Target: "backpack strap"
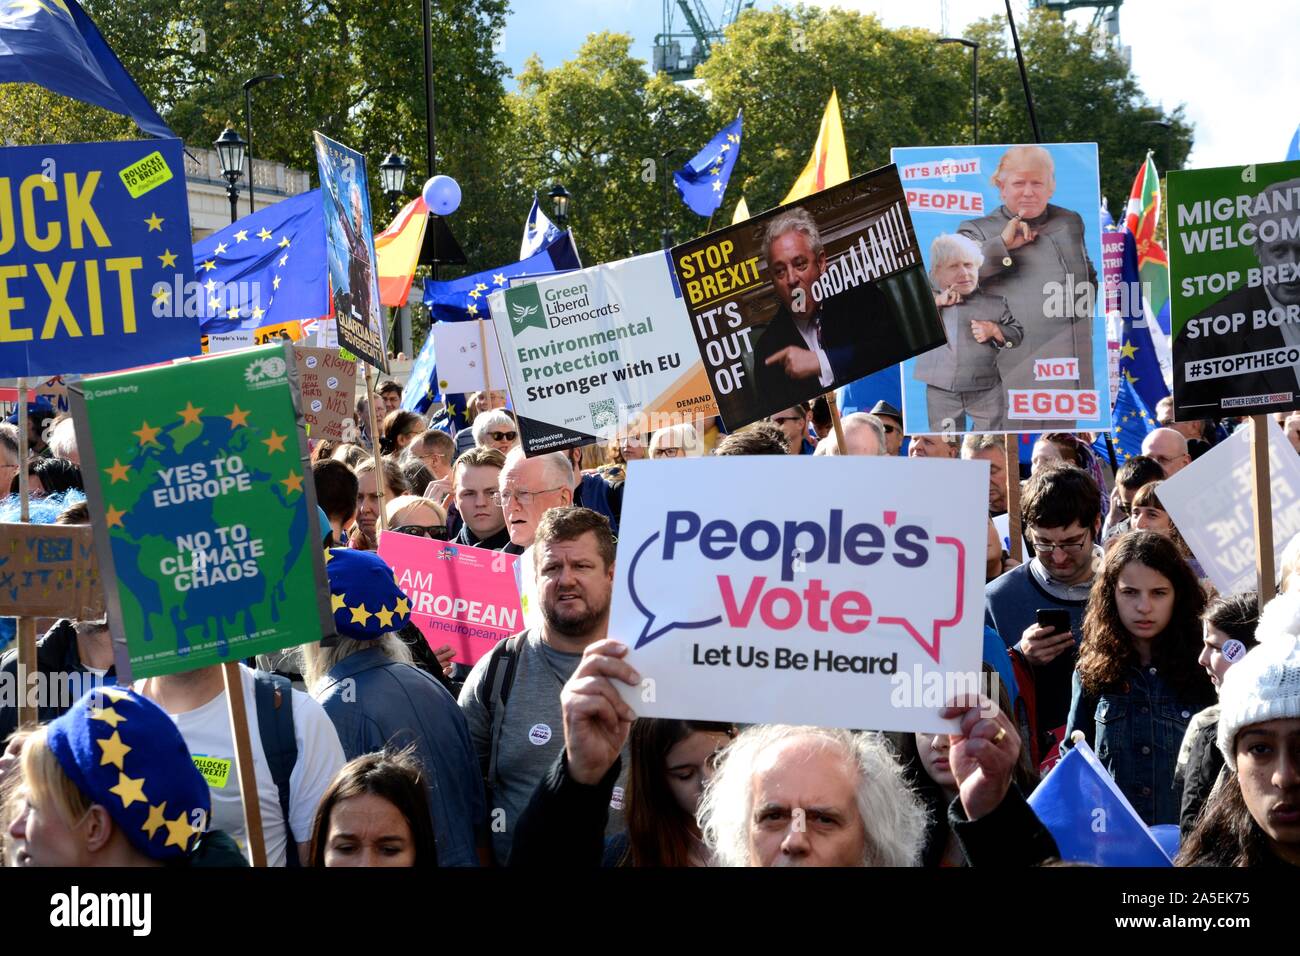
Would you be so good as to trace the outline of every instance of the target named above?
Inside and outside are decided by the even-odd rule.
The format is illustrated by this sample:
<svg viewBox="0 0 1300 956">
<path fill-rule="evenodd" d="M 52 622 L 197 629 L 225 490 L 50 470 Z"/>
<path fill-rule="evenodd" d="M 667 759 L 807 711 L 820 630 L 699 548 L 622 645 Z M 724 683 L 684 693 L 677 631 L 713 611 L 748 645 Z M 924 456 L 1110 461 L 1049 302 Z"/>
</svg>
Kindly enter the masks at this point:
<svg viewBox="0 0 1300 956">
<path fill-rule="evenodd" d="M 290 779 L 298 756 L 292 702 L 292 683 L 283 675 L 255 670 L 255 695 L 259 734 L 271 773 L 272 779 L 277 788 L 286 837 L 286 867 L 298 867 L 300 863 L 291 824 Z"/>
<path fill-rule="evenodd" d="M 499 644 L 485 674 L 484 682 L 489 691 L 485 701 L 491 723 L 490 748 L 485 776 L 485 783 L 489 799 L 497 780 L 497 765 L 499 753 L 499 743 L 507 702 L 514 678 L 521 647 L 529 632 L 525 630 Z"/>
</svg>

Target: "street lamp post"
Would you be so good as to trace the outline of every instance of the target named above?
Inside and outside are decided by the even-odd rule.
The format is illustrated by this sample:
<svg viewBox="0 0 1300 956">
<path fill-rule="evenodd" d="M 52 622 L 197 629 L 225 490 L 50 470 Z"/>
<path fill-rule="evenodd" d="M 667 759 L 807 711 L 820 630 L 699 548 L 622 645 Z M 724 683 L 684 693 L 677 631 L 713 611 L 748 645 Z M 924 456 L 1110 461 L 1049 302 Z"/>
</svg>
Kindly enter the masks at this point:
<svg viewBox="0 0 1300 956">
<path fill-rule="evenodd" d="M 396 203 L 403 193 L 410 164 L 405 158 L 391 150 L 379 165 L 382 189 L 390 205 L 390 216 L 395 216 L 398 208 Z"/>
<path fill-rule="evenodd" d="M 979 145 L 978 120 L 978 57 L 979 43 L 965 38 L 940 38 L 936 42 L 940 44 L 959 44 L 972 49 L 972 108 L 973 140 L 974 145 Z"/>
<path fill-rule="evenodd" d="M 403 193 L 409 167 L 407 160 L 391 149 L 379 165 L 382 190 L 389 204 L 390 218 L 395 217 L 398 209 L 398 201 Z M 393 327 L 393 336 L 395 340 L 395 351 L 404 351 L 406 347 L 405 325 L 402 308 L 396 307 L 392 309 Z"/>
<path fill-rule="evenodd" d="M 249 209 L 251 214 L 255 211 L 254 202 L 254 191 L 255 181 L 253 163 L 253 136 L 251 102 L 251 89 L 260 83 L 272 80 L 282 80 L 286 77 L 282 74 L 276 73 L 258 75 L 247 80 L 242 84 L 245 96 L 248 170 L 249 182 Z"/>
<path fill-rule="evenodd" d="M 213 144 L 218 154 L 222 170 L 222 174 L 227 183 L 227 194 L 230 202 L 231 224 L 239 217 L 237 207 L 239 191 L 236 183 L 243 174 L 243 162 L 247 144 L 232 127 L 228 126 Z"/>
<path fill-rule="evenodd" d="M 571 195 L 562 184 L 556 183 L 547 194 L 553 203 L 556 224 L 562 232 L 567 228 Z"/>
</svg>

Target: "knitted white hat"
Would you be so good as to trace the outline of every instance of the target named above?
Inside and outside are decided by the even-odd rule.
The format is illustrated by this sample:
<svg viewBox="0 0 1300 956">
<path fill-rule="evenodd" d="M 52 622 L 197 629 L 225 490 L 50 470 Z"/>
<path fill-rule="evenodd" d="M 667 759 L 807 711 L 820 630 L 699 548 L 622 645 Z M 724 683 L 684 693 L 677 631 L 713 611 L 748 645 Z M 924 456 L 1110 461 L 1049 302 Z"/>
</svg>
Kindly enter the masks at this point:
<svg viewBox="0 0 1300 956">
<path fill-rule="evenodd" d="M 1239 731 L 1248 726 L 1278 719 L 1300 718 L 1300 592 L 1291 592 L 1277 597 L 1264 608 L 1256 632 L 1258 644 L 1239 662 L 1231 666 L 1225 674 L 1220 691 L 1220 710 L 1217 743 L 1228 765 L 1236 771 L 1235 741 Z"/>
</svg>

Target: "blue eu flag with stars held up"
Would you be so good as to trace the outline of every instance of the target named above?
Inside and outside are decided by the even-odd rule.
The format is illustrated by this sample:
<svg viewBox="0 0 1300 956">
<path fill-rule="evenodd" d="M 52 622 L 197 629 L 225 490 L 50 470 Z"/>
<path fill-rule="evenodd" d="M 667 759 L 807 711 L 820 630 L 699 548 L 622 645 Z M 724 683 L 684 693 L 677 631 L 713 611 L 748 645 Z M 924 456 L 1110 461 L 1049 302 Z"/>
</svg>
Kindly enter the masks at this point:
<svg viewBox="0 0 1300 956">
<path fill-rule="evenodd" d="M 265 207 L 193 245 L 195 280 L 203 286 L 203 303 L 200 325 L 206 335 L 322 317 L 330 313 L 323 211 L 319 188 Z"/>
<path fill-rule="evenodd" d="M 175 137 L 102 37 L 92 20 L 74 0 L 0 0 L 0 83 L 33 83 L 49 90 L 130 117 L 145 133 L 162 138 Z"/>
<path fill-rule="evenodd" d="M 1138 393 L 1131 381 L 1121 376 L 1112 415 L 1112 440 L 1117 464 L 1123 464 L 1128 458 L 1142 454 L 1141 447 L 1146 435 L 1159 426 L 1153 412 Z M 1105 461 L 1109 454 L 1104 435 L 1094 443 L 1093 447 Z"/>
<path fill-rule="evenodd" d="M 729 180 L 738 158 L 742 133 L 742 114 L 738 114 L 735 120 L 716 134 L 711 141 L 684 166 L 673 174 L 674 183 L 685 204 L 697 214 L 706 217 L 712 216 L 721 205 Z"/>
</svg>

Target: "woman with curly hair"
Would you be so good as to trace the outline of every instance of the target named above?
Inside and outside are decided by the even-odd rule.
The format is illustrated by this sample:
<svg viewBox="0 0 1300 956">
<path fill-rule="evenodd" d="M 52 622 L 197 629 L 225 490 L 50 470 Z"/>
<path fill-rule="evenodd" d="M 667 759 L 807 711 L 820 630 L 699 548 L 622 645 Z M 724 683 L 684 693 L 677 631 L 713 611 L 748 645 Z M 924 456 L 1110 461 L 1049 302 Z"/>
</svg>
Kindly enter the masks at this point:
<svg viewBox="0 0 1300 956">
<path fill-rule="evenodd" d="M 1108 555 L 1091 591 L 1082 629 L 1083 639 L 1073 678 L 1073 688 L 1064 746 L 1072 745 L 1077 731 L 1088 742 L 1139 815 L 1149 825 L 1178 823 L 1181 793 L 1175 785 L 1175 765 L 1180 744 L 1193 715 L 1214 702 L 1214 690 L 1208 675 L 1197 663 L 1205 598 L 1195 576 L 1170 539 L 1153 532 L 1134 531 L 1124 536 Z"/>
</svg>

